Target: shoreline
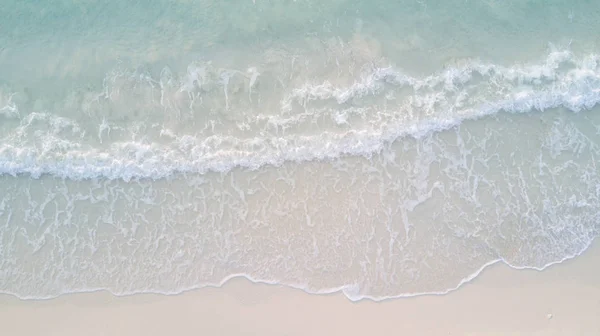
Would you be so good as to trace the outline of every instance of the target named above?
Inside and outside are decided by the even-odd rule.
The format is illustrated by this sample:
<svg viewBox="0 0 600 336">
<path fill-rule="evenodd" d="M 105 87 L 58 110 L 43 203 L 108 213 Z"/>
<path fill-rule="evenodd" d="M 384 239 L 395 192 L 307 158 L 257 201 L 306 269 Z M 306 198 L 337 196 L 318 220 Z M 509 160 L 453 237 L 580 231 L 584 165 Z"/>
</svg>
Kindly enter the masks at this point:
<svg viewBox="0 0 600 336">
<path fill-rule="evenodd" d="M 309 295 L 342 295 L 347 298 L 350 302 L 361 302 L 365 301 L 378 302 L 427 296 L 441 296 L 448 295 L 459 290 L 464 286 L 474 281 L 484 272 L 489 268 L 499 264 L 514 270 L 528 270 L 542 272 L 548 269 L 580 257 L 588 251 L 591 247 L 595 245 L 596 237 L 588 245 L 581 250 L 578 254 L 565 257 L 557 261 L 549 263 L 541 267 L 518 267 L 512 265 L 502 258 L 492 260 L 486 263 L 474 272 L 465 277 L 454 287 L 445 290 L 428 292 L 409 293 L 391 296 L 379 297 L 364 295 L 354 298 L 347 294 L 346 288 L 351 287 L 349 284 L 333 288 L 328 288 L 318 291 L 312 291 L 303 286 L 294 284 L 286 284 L 275 281 L 271 281 L 256 279 L 246 274 L 232 274 L 226 277 L 217 284 L 209 284 L 196 287 L 183 289 L 179 291 L 169 292 L 137 292 L 121 294 L 116 294 L 108 289 L 104 288 L 61 293 L 55 296 L 36 298 L 24 298 L 15 294 L 6 292 L 0 292 L 0 297 L 5 296 L 13 297 L 24 302 L 35 301 L 45 301 L 57 299 L 65 296 L 83 294 L 105 293 L 113 296 L 117 298 L 122 298 L 141 295 L 174 296 L 183 295 L 190 292 L 198 291 L 209 288 L 212 289 L 218 289 L 224 287 L 228 282 L 235 281 L 246 280 L 252 284 L 281 287 L 301 291 Z"/>
<path fill-rule="evenodd" d="M 394 299 L 377 302 L 366 300 L 352 302 L 341 293 L 317 295 L 283 286 L 253 283 L 245 279 L 233 278 L 218 288 L 204 288 L 169 296 L 157 294 L 141 294 L 119 297 L 103 292 L 66 294 L 54 299 L 37 301 L 21 300 L 9 295 L 0 295 L 0 323 L 8 334 L 31 335 L 77 335 L 84 333 L 91 335 L 162 335 L 168 332 L 177 332 L 183 335 L 199 333 L 226 335 L 258 334 L 267 335 L 326 335 L 337 334 L 356 335 L 393 330 L 422 335 L 600 335 L 600 271 L 596 267 L 600 261 L 600 245 L 596 241 L 582 255 L 541 271 L 531 270 L 516 270 L 501 264 L 489 266 L 477 277 L 457 290 L 445 295 L 433 295 Z"/>
</svg>

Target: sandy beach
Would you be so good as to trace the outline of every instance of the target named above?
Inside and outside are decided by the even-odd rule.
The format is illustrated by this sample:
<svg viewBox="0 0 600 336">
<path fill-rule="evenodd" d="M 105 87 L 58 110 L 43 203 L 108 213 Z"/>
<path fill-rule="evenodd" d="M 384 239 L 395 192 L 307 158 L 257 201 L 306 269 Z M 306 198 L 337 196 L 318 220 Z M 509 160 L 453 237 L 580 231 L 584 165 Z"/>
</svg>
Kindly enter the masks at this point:
<svg viewBox="0 0 600 336">
<path fill-rule="evenodd" d="M 146 335 L 385 335 L 391 333 L 409 335 L 600 335 L 600 273 L 596 267 L 600 262 L 600 245 L 596 244 L 579 257 L 551 267 L 541 272 L 530 270 L 515 270 L 500 264 L 489 267 L 477 278 L 458 290 L 443 296 L 425 296 L 376 302 L 368 301 L 352 302 L 340 294 L 318 296 L 285 287 L 251 283 L 244 279 L 233 279 L 220 288 L 206 288 L 175 296 L 143 295 L 116 297 L 107 293 L 72 294 L 45 301 L 21 301 L 9 296 L 0 296 L 0 323 L 3 335 Z"/>
</svg>

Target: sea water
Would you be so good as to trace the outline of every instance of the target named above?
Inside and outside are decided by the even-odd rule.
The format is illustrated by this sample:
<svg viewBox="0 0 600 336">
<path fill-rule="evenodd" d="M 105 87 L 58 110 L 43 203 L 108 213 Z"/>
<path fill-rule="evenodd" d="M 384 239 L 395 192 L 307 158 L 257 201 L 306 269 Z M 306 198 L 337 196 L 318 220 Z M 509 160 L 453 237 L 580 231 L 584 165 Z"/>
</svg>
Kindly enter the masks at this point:
<svg viewBox="0 0 600 336">
<path fill-rule="evenodd" d="M 220 285 L 235 276 L 299 288 L 311 293 L 343 292 L 351 301 L 449 292 L 472 279 L 487 266 L 501 261 L 514 268 L 543 268 L 581 254 L 600 233 L 600 57 L 600 1 L 487 0 L 420 1 L 358 0 L 250 0 L 54 1 L 10 0 L 0 7 L 0 291 L 25 299 L 51 298 L 66 293 L 106 290 L 116 295 L 143 293 L 173 294 L 196 288 Z"/>
</svg>

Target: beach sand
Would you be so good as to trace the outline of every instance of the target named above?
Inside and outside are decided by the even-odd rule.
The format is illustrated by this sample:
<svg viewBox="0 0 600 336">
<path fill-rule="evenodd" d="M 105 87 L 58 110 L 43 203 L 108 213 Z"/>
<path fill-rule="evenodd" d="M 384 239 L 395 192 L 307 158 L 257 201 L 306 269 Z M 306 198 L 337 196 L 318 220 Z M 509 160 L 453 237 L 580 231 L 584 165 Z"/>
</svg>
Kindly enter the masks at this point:
<svg viewBox="0 0 600 336">
<path fill-rule="evenodd" d="M 443 296 L 424 296 L 375 302 L 366 300 L 353 303 L 341 294 L 313 295 L 286 287 L 252 283 L 245 279 L 233 279 L 220 288 L 205 288 L 174 296 L 144 295 L 117 297 L 105 292 L 65 295 L 56 299 L 41 301 L 22 301 L 10 296 L 0 296 L 0 335 L 129 335 L 423 335 L 600 335 L 600 269 L 600 244 L 596 243 L 581 256 L 551 267 L 543 271 L 512 269 L 502 264 L 492 265 L 478 277 L 458 290 Z"/>
</svg>

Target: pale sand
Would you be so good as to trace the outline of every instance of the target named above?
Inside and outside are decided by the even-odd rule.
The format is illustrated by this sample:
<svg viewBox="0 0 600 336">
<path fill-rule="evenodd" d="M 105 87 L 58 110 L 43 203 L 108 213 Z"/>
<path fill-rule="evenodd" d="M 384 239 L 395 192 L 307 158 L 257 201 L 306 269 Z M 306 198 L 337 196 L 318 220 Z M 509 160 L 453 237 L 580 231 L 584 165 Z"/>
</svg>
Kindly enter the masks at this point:
<svg viewBox="0 0 600 336">
<path fill-rule="evenodd" d="M 283 287 L 251 283 L 244 279 L 234 279 L 221 288 L 207 288 L 175 296 L 141 295 L 126 297 L 115 297 L 107 293 L 74 294 L 47 301 L 21 301 L 9 296 L 0 296 L 0 335 L 197 335 L 569 335 L 600 335 L 600 245 L 597 241 L 584 255 L 541 272 L 530 270 L 514 270 L 500 264 L 490 267 L 471 283 L 450 294 L 442 296 L 426 296 L 377 302 L 367 301 L 352 303 L 341 294 L 320 296 L 307 294 L 301 291 Z"/>
</svg>

